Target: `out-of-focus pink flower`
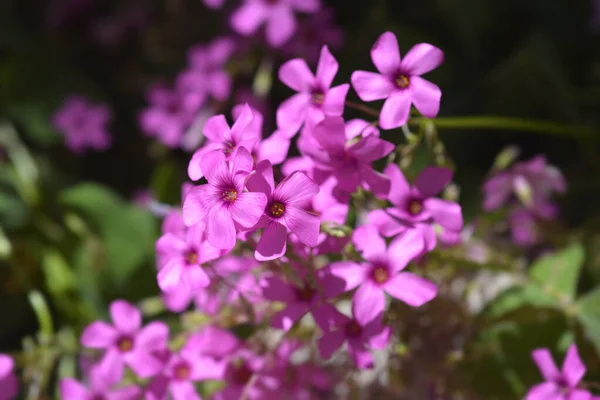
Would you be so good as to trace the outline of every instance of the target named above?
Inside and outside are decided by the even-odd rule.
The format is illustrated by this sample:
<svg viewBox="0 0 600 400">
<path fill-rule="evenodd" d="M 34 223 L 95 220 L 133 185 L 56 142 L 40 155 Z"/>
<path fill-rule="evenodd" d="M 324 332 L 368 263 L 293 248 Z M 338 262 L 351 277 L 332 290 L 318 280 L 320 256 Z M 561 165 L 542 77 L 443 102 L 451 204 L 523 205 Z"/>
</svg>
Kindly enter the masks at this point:
<svg viewBox="0 0 600 400">
<path fill-rule="evenodd" d="M 342 116 L 344 109 L 344 103 L 349 87 L 347 83 L 332 88 L 331 85 L 337 73 L 339 65 L 326 46 L 323 46 L 315 76 L 312 73 L 304 59 L 293 59 L 282 65 L 279 71 L 279 78 L 284 84 L 298 92 L 280 105 L 277 111 L 277 124 L 280 129 L 291 134 L 295 134 L 305 121 L 313 126 L 327 116 Z"/>
<path fill-rule="evenodd" d="M 381 318 L 372 318 L 370 313 L 364 314 L 356 309 L 356 302 L 353 302 L 352 307 L 353 318 L 351 318 L 337 311 L 334 306 L 328 305 L 323 307 L 323 313 L 327 317 L 317 321 L 324 334 L 318 339 L 318 347 L 322 358 L 329 359 L 337 349 L 338 350 L 346 341 L 348 345 L 348 351 L 355 364 L 362 369 L 373 367 L 373 358 L 369 349 L 382 349 L 387 346 L 391 332 L 391 328 L 381 325 Z"/>
<path fill-rule="evenodd" d="M 553 360 L 549 350 L 544 348 L 534 350 L 531 355 L 533 359 L 545 380 L 545 382 L 536 385 L 531 388 L 527 394 L 526 400 L 592 400 L 592 394 L 586 390 L 577 387 L 585 374 L 586 368 L 579 356 L 576 345 L 574 344 L 569 347 L 561 372 L 559 370 Z"/>
<path fill-rule="evenodd" d="M 14 373 L 14 362 L 12 358 L 4 354 L 0 354 L 0 399 L 5 400 L 11 400 L 17 395 L 18 391 L 18 382 L 16 377 Z"/>
<path fill-rule="evenodd" d="M 200 162 L 200 167 L 209 183 L 194 187 L 185 198 L 183 208 L 183 215 L 186 225 L 191 226 L 206 219 L 206 236 L 209 243 L 218 248 L 227 250 L 233 248 L 236 242 L 236 230 L 249 229 L 256 225 L 263 214 L 267 201 L 266 196 L 262 193 L 244 191 L 245 181 L 253 169 L 253 160 L 246 147 L 240 147 L 234 156 L 228 164 L 225 154 L 220 151 L 213 151 L 204 155 Z"/>
<path fill-rule="evenodd" d="M 93 368 L 90 373 L 89 387 L 71 378 L 62 379 L 59 386 L 61 399 L 66 400 L 95 400 L 99 399 L 124 400 L 136 400 L 140 398 L 142 391 L 138 386 L 132 385 L 112 389 L 118 382 L 104 376 L 98 368 Z"/>
<path fill-rule="evenodd" d="M 156 374 L 162 369 L 163 365 L 153 354 L 157 352 L 166 349 L 169 332 L 167 326 L 161 322 L 152 322 L 143 328 L 141 312 L 128 302 L 117 300 L 110 305 L 110 313 L 114 326 L 102 321 L 93 322 L 82 332 L 81 343 L 85 347 L 105 350 L 103 357 L 97 367 L 100 374 L 111 382 L 117 382 L 122 378 L 125 365 L 129 366 L 140 378 L 147 378 Z"/>
<path fill-rule="evenodd" d="M 101 150 L 105 150 L 111 145 L 111 138 L 106 128 L 112 117 L 110 109 L 105 105 L 99 105 L 95 106 L 82 96 L 73 95 L 69 97 L 55 113 L 52 118 L 53 126 L 64 135 L 66 144 L 69 149 L 78 154 L 84 153 L 86 149 Z"/>
<path fill-rule="evenodd" d="M 451 181 L 453 175 L 451 170 L 445 168 L 427 167 L 420 174 L 411 188 L 399 167 L 394 164 L 389 164 L 384 171 L 391 181 L 391 189 L 386 197 L 396 207 L 376 210 L 369 213 L 369 221 L 379 228 L 380 233 L 387 237 L 396 235 L 407 230 L 414 229 L 420 231 L 426 242 L 426 251 L 431 251 L 437 245 L 437 235 L 433 224 L 439 224 L 445 231 L 459 235 L 463 225 L 462 211 L 459 204 L 434 197 Z"/>
<path fill-rule="evenodd" d="M 438 67 L 443 61 L 443 52 L 438 48 L 426 43 L 417 44 L 401 59 L 396 36 L 391 32 L 386 32 L 380 36 L 371 51 L 371 58 L 379 73 L 363 71 L 357 71 L 352 74 L 351 81 L 354 88 L 361 99 L 368 102 L 382 99 L 386 99 L 380 115 L 380 126 L 384 129 L 392 129 L 402 126 L 407 122 L 412 104 L 427 118 L 433 118 L 437 116 L 440 107 L 441 91 L 438 86 L 420 77 L 420 76 Z"/>
<path fill-rule="evenodd" d="M 266 25 L 266 34 L 267 42 L 275 47 L 279 47 L 289 40 L 295 32 L 297 27 L 295 12 L 312 13 L 318 12 L 321 6 L 320 0 L 244 0 L 242 6 L 235 11 L 231 19 L 231 26 L 237 32 L 245 36 L 253 35 L 262 25 Z"/>
<path fill-rule="evenodd" d="M 221 391 L 215 394 L 215 400 L 234 400 L 241 399 L 250 379 L 256 374 L 258 378 L 250 389 L 247 398 L 256 400 L 268 398 L 265 394 L 265 388 L 263 387 L 262 374 L 265 365 L 265 361 L 263 357 L 258 356 L 248 349 L 241 348 L 228 356 L 228 362 L 225 370 L 224 377 L 227 387 Z"/>
</svg>

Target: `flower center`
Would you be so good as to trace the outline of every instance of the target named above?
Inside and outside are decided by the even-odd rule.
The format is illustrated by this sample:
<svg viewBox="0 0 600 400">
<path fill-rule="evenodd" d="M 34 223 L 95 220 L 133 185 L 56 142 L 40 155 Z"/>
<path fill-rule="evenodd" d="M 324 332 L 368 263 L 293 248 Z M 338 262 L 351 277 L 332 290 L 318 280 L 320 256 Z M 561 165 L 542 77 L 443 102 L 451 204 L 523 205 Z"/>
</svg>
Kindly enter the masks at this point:
<svg viewBox="0 0 600 400">
<path fill-rule="evenodd" d="M 232 367 L 231 373 L 231 377 L 234 382 L 240 385 L 244 385 L 252 378 L 253 372 L 247 365 L 244 360 L 238 360 Z"/>
<path fill-rule="evenodd" d="M 324 102 L 325 96 L 324 94 L 319 92 L 315 92 L 314 94 L 313 92 L 312 99 L 313 103 L 317 105 L 322 105 Z"/>
<path fill-rule="evenodd" d="M 361 336 L 362 334 L 362 327 L 358 323 L 356 320 L 352 320 L 346 324 L 345 329 L 345 333 L 347 337 L 353 338 L 357 338 Z"/>
<path fill-rule="evenodd" d="M 226 156 L 230 156 L 235 148 L 235 144 L 231 141 L 227 141 L 223 143 L 223 152 Z"/>
<path fill-rule="evenodd" d="M 396 78 L 395 82 L 398 87 L 402 89 L 404 89 L 408 87 L 410 83 L 409 77 L 403 74 L 401 74 Z"/>
<path fill-rule="evenodd" d="M 189 379 L 191 374 L 191 370 L 190 366 L 186 363 L 185 362 L 181 362 L 175 366 L 173 371 L 173 375 L 176 380 L 181 380 L 181 381 Z"/>
<path fill-rule="evenodd" d="M 198 255 L 196 251 L 190 250 L 185 255 L 185 260 L 188 265 L 190 265 L 197 264 L 198 260 Z"/>
<path fill-rule="evenodd" d="M 282 203 L 278 202 L 273 202 L 269 208 L 269 212 L 272 217 L 278 218 L 282 216 L 285 212 L 285 207 Z"/>
<path fill-rule="evenodd" d="M 117 346 L 120 352 L 125 353 L 131 351 L 133 348 L 133 339 L 130 337 L 121 337 L 117 342 Z"/>
<path fill-rule="evenodd" d="M 412 200 L 409 202 L 408 209 L 409 213 L 413 215 L 417 215 L 421 213 L 423 209 L 423 203 L 417 200 Z"/>
<path fill-rule="evenodd" d="M 308 283 L 304 283 L 304 284 L 303 288 L 296 288 L 296 295 L 298 300 L 302 302 L 310 302 L 313 298 L 315 294 L 315 290 L 314 290 L 310 287 Z"/>
<path fill-rule="evenodd" d="M 222 199 L 227 202 L 234 203 L 237 198 L 238 194 L 236 190 L 232 189 L 228 190 L 226 190 L 222 192 Z"/>
<path fill-rule="evenodd" d="M 372 272 L 372 276 L 375 281 L 380 284 L 382 284 L 388 281 L 389 279 L 389 274 L 388 269 L 382 266 L 379 266 L 374 268 Z"/>
</svg>

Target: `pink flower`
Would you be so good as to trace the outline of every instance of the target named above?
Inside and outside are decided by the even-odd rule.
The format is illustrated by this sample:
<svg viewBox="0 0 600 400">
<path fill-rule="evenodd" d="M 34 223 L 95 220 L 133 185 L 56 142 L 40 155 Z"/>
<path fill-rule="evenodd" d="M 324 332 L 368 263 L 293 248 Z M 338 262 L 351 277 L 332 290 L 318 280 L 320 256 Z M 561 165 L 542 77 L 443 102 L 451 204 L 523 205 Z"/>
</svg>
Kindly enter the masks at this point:
<svg viewBox="0 0 600 400">
<path fill-rule="evenodd" d="M 392 129 L 404 125 L 407 121 L 410 113 L 411 103 L 427 118 L 433 118 L 437 116 L 439 110 L 441 95 L 441 90 L 434 84 L 419 76 L 434 69 L 443 62 L 443 52 L 438 48 L 426 43 L 417 44 L 401 59 L 396 36 L 391 32 L 386 32 L 380 36 L 371 51 L 371 57 L 373 62 L 380 74 L 363 71 L 357 71 L 352 74 L 351 81 L 354 88 L 361 99 L 368 102 L 381 99 L 387 99 L 381 111 L 379 122 L 383 129 Z"/>
<path fill-rule="evenodd" d="M 390 328 L 381 325 L 380 318 L 372 318 L 370 313 L 363 313 L 357 309 L 357 303 L 353 301 L 352 308 L 352 318 L 340 313 L 331 305 L 324 306 L 323 309 L 326 310 L 327 316 L 326 320 L 317 320 L 317 322 L 324 333 L 318 340 L 318 347 L 321 357 L 328 360 L 333 354 L 337 350 L 347 341 L 348 347 L 348 351 L 355 364 L 361 369 L 374 367 L 373 359 L 369 349 L 382 349 L 387 346 L 391 332 Z"/>
<path fill-rule="evenodd" d="M 224 115 L 218 115 L 207 120 L 204 126 L 203 131 L 208 141 L 193 156 L 188 167 L 188 174 L 192 180 L 200 180 L 204 175 L 201 166 L 203 157 L 209 152 L 220 151 L 225 155 L 225 159 L 229 160 L 234 157 L 240 147 L 244 147 L 248 150 L 252 149 L 255 144 L 260 137 L 256 132 L 250 129 L 253 119 L 253 114 L 250 108 L 246 105 L 243 110 L 236 119 L 232 127 L 228 125 Z"/>
<path fill-rule="evenodd" d="M 256 260 L 263 261 L 275 259 L 285 254 L 287 237 L 288 232 L 293 232 L 306 246 L 313 246 L 317 244 L 320 226 L 319 217 L 306 211 L 306 205 L 319 191 L 319 187 L 302 172 L 296 172 L 285 178 L 275 189 L 272 165 L 269 161 L 260 161 L 256 167 L 256 174 L 250 177 L 247 183 L 248 190 L 265 194 L 268 200 L 264 213 L 256 228 L 264 228 L 262 234 L 255 251 Z"/>
<path fill-rule="evenodd" d="M 303 59 L 293 59 L 282 65 L 279 71 L 279 79 L 289 87 L 299 92 L 282 103 L 277 110 L 277 124 L 279 128 L 294 135 L 306 120 L 313 125 L 319 122 L 326 116 L 342 116 L 344 109 L 344 103 L 349 87 L 348 83 L 331 88 L 332 83 L 338 70 L 338 63 L 328 50 L 327 46 L 323 46 L 315 77 Z"/>
<path fill-rule="evenodd" d="M 412 273 L 403 271 L 410 261 L 422 253 L 424 245 L 422 236 L 416 230 L 410 230 L 394 239 L 386 250 L 386 242 L 377 232 L 374 226 L 364 225 L 355 231 L 352 238 L 358 250 L 360 250 L 366 262 L 360 263 L 349 261 L 341 261 L 333 263 L 327 268 L 330 274 L 341 279 L 346 284 L 342 285 L 330 285 L 326 288 L 327 294 L 331 297 L 358 287 L 353 297 L 353 305 L 355 309 L 365 320 L 382 315 L 385 307 L 385 293 L 414 307 L 418 307 L 432 300 L 437 295 L 437 286 L 432 282 Z"/>
<path fill-rule="evenodd" d="M 83 384 L 71 378 L 65 378 L 60 381 L 60 395 L 62 400 L 95 400 L 99 399 L 122 400 L 135 400 L 140 399 L 142 392 L 138 386 L 131 385 L 114 389 L 110 388 L 119 382 L 104 377 L 99 369 L 95 368 L 90 373 L 89 389 Z"/>
<path fill-rule="evenodd" d="M 369 214 L 369 221 L 379 228 L 380 233 L 387 237 L 396 235 L 409 229 L 416 229 L 422 233 L 426 244 L 426 251 L 430 251 L 436 246 L 437 236 L 433 224 L 439 224 L 445 231 L 459 234 L 463 226 L 462 210 L 459 204 L 433 197 L 441 191 L 452 179 L 452 171 L 445 168 L 427 167 L 420 173 L 412 187 L 407 182 L 399 167 L 394 164 L 389 164 L 384 171 L 391 181 L 391 188 L 387 197 L 395 207 L 382 210 L 375 210 Z"/>
<path fill-rule="evenodd" d="M 209 183 L 193 188 L 184 200 L 183 211 L 184 222 L 190 226 L 206 219 L 206 237 L 209 243 L 220 249 L 232 249 L 236 242 L 236 229 L 249 229 L 257 224 L 263 213 L 268 200 L 264 193 L 250 192 L 244 192 L 245 181 L 253 168 L 253 160 L 246 147 L 240 147 L 230 162 L 228 163 L 223 152 L 217 151 L 210 152 L 203 156 L 200 162 L 200 167 Z"/>
<path fill-rule="evenodd" d="M 229 355 L 227 365 L 225 369 L 224 377 L 227 387 L 221 391 L 215 394 L 215 400 L 237 400 L 242 398 L 242 394 L 251 378 L 256 374 L 259 376 L 257 381 L 253 384 L 248 394 L 248 398 L 257 400 L 266 398 L 262 380 L 260 375 L 265 366 L 265 362 L 264 358 L 258 356 L 249 350 L 244 348 L 240 348 L 234 353 Z"/>
<path fill-rule="evenodd" d="M 10 400 L 17 396 L 18 390 L 18 382 L 16 377 L 13 372 L 14 368 L 14 362 L 12 358 L 7 355 L 0 354 L 0 399 L 5 400 Z"/>
<path fill-rule="evenodd" d="M 360 186 L 378 195 L 386 195 L 390 188 L 390 181 L 388 177 L 372 169 L 372 162 L 384 157 L 391 153 L 395 147 L 392 143 L 381 139 L 373 135 L 366 136 L 354 143 L 347 145 L 347 141 L 344 120 L 340 117 L 327 117 L 317 125 L 311 135 L 302 135 L 303 143 L 298 145 L 303 153 L 311 158 L 317 168 L 323 171 L 328 175 L 333 175 L 337 181 L 337 191 L 351 194 Z"/>
<path fill-rule="evenodd" d="M 592 400 L 592 395 L 587 390 L 576 388 L 585 374 L 586 370 L 579 356 L 576 345 L 572 344 L 568 350 L 561 372 L 556 366 L 548 349 L 537 349 L 532 352 L 532 357 L 546 382 L 535 385 L 531 388 L 527 395 L 526 400 Z"/>
<path fill-rule="evenodd" d="M 94 322 L 85 329 L 81 337 L 81 344 L 86 347 L 105 350 L 104 355 L 98 366 L 99 373 L 111 381 L 117 382 L 121 379 L 125 365 L 129 366 L 140 378 L 148 378 L 161 371 L 163 364 L 152 354 L 161 350 L 166 349 L 168 336 L 168 328 L 163 322 L 152 322 L 145 327 L 141 329 L 142 317 L 140 311 L 128 302 L 117 300 L 110 305 L 110 313 L 114 326 L 101 321 Z"/>
<path fill-rule="evenodd" d="M 313 13 L 318 11 L 321 7 L 320 0 L 244 0 L 244 4 L 233 13 L 231 20 L 231 26 L 238 33 L 248 36 L 256 32 L 261 25 L 266 25 L 266 34 L 267 42 L 273 46 L 278 47 L 282 45 L 290 39 L 296 30 L 296 21 L 295 12 Z"/>
<path fill-rule="evenodd" d="M 95 106 L 82 96 L 70 96 L 54 114 L 52 120 L 53 126 L 64 135 L 66 144 L 69 149 L 78 154 L 84 153 L 86 149 L 105 150 L 111 145 L 111 139 L 106 127 L 112 118 L 111 110 L 105 105 L 101 105 Z"/>
</svg>

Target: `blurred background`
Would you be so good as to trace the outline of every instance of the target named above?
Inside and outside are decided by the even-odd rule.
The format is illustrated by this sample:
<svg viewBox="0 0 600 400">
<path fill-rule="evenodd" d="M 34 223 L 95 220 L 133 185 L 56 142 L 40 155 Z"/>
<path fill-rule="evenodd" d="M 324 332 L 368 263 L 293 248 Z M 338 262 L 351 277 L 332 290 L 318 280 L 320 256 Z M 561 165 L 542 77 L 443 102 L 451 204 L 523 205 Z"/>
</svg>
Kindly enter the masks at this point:
<svg viewBox="0 0 600 400">
<path fill-rule="evenodd" d="M 77 336 L 84 325 L 105 314 L 110 301 L 119 297 L 143 303 L 150 311 L 158 302 L 153 248 L 161 226 L 156 207 L 181 203 L 181 184 L 187 180 L 187 165 L 200 134 L 193 126 L 185 131 L 191 144 L 170 148 L 144 133 L 138 122 L 140 113 L 148 107 L 148 88 L 161 82 L 169 86 L 187 65 L 188 50 L 222 35 L 233 35 L 227 20 L 240 1 L 228 0 L 222 9 L 212 10 L 200 0 L 1 0 L 0 9 L 0 351 L 18 355 L 24 364 L 33 353 L 41 364 L 55 365 L 63 357 L 39 349 L 53 342 L 40 339 L 45 309 L 52 318 L 45 330 L 75 355 Z M 389 30 L 397 35 L 403 53 L 416 43 L 429 42 L 445 51 L 445 63 L 426 77 L 440 86 L 443 96 L 435 142 L 445 147 L 443 163 L 454 166 L 466 223 L 481 217 L 481 188 L 498 154 L 508 146 L 518 146 L 520 161 L 542 154 L 565 174 L 569 191 L 558 199 L 560 218 L 547 226 L 547 241 L 519 252 L 520 262 L 528 263 L 546 249 L 558 248 L 577 239 L 587 254 L 575 279 L 578 294 L 585 294 L 600 283 L 600 57 L 600 0 L 371 0 L 324 1 L 328 14 L 313 21 L 302 15 L 295 41 L 305 40 L 310 45 L 291 43 L 274 50 L 259 36 L 239 39 L 239 47 L 226 68 L 234 82 L 231 97 L 213 104 L 212 112 L 228 114 L 232 106 L 246 100 L 263 108 L 266 134 L 275 130 L 275 107 L 292 93 L 277 78 L 278 65 L 291 58 L 304 57 L 314 69 L 321 44 L 328 44 L 341 65 L 335 83 L 348 82 L 353 70 L 374 70 L 368 52 L 380 33 Z M 566 313 L 532 300 L 511 308 L 510 328 L 500 319 L 482 317 L 454 298 L 442 296 L 421 310 L 395 309 L 405 346 L 398 350 L 399 364 L 391 363 L 391 384 L 411 399 L 512 399 L 540 378 L 529 358 L 531 348 L 569 342 L 569 338 L 586 338 L 587 351 L 581 350 L 592 377 L 600 378 L 600 362 L 586 326 L 600 335 L 600 303 L 592 312 L 593 323 L 581 327 Z M 65 147 L 63 135 L 52 124 L 53 115 L 71 94 L 83 95 L 93 103 L 106 103 L 113 112 L 109 130 L 113 144 L 106 150 L 76 154 Z M 513 127 L 485 118 L 469 127 L 470 117 L 496 116 L 549 122 Z M 438 162 L 425 145 L 411 154 L 411 171 Z M 474 278 L 476 268 L 452 265 L 452 278 Z M 45 378 L 50 391 L 61 368 L 51 367 Z M 385 139 L 399 143 L 404 140 L 400 130 L 383 133 Z M 344 117 L 373 118 L 349 108 Z M 514 254 L 517 250 L 500 246 L 499 251 Z M 352 89 L 347 99 L 359 101 Z M 494 259 L 485 267 L 501 267 Z"/>
</svg>

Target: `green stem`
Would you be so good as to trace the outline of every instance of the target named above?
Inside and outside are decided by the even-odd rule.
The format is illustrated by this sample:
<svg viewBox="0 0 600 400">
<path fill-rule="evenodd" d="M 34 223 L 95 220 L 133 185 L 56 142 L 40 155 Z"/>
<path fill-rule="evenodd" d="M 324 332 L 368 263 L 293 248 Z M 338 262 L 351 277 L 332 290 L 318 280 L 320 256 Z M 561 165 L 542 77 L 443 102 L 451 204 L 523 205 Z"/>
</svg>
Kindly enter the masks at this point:
<svg viewBox="0 0 600 400">
<path fill-rule="evenodd" d="M 562 136 L 573 136 L 584 139 L 591 139 L 599 137 L 592 128 L 585 126 L 564 124 L 545 121 L 533 120 L 518 118 L 491 116 L 473 116 L 471 117 L 442 117 L 431 120 L 438 128 L 447 129 L 496 129 L 543 133 Z M 421 117 L 409 119 L 409 125 L 416 125 L 421 124 L 426 119 Z"/>
</svg>

